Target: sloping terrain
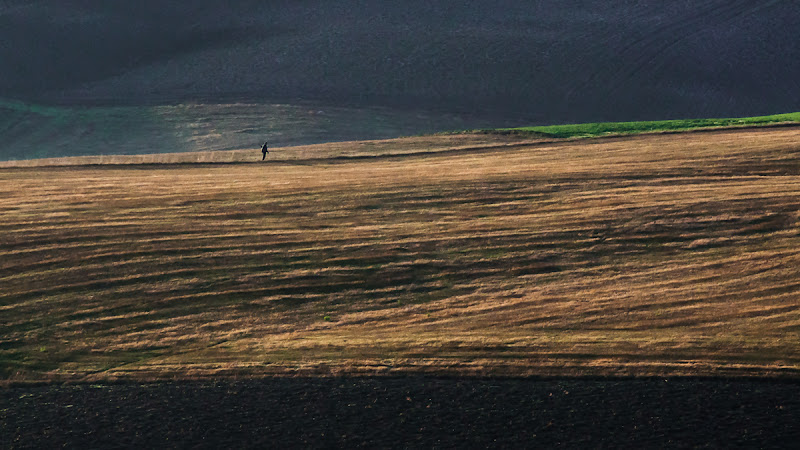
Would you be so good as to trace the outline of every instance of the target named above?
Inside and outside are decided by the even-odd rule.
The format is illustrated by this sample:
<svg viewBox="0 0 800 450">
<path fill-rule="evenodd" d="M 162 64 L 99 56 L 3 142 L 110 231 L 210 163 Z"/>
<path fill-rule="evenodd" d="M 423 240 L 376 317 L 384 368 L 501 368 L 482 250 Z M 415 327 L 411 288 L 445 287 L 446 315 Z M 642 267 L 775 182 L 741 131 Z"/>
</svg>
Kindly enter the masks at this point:
<svg viewBox="0 0 800 450">
<path fill-rule="evenodd" d="M 210 103 L 290 103 L 307 102 L 345 106 L 379 106 L 430 111 L 468 113 L 505 122 L 550 123 L 706 117 L 730 117 L 795 111 L 800 97 L 800 56 L 795 42 L 800 6 L 795 0 L 695 0 L 676 2 L 649 0 L 555 0 L 537 1 L 426 1 L 232 0 L 223 5 L 207 0 L 169 4 L 154 0 L 131 3 L 88 0 L 82 2 L 6 0 L 0 6 L 0 97 L 52 103 L 170 104 L 186 100 Z"/>
<path fill-rule="evenodd" d="M 538 137 L 534 134 L 522 133 L 465 133 L 420 136 L 379 140 L 350 141 L 276 148 L 269 146 L 268 164 L 286 162 L 321 163 L 362 159 L 459 152 L 492 148 L 498 149 L 544 142 L 555 142 L 557 139 Z M 205 151 L 128 155 L 98 155 L 7 161 L 0 161 L 0 168 L 23 167 L 84 166 L 89 165 L 124 166 L 145 164 L 150 165 L 193 165 L 199 163 L 262 163 L 262 153 L 260 147 L 223 151 Z"/>
<path fill-rule="evenodd" d="M 800 5 L 793 0 L 725 1 L 586 0 L 523 2 L 516 0 L 493 2 L 349 0 L 337 1 L 234 0 L 223 4 L 201 0 L 173 5 L 153 0 L 132 3 L 85 0 L 80 2 L 5 0 L 0 5 L 0 161 L 71 156 L 210 151 L 257 147 L 267 139 L 278 146 L 400 137 L 454 130 L 591 122 L 749 116 L 797 111 L 800 94 L 800 57 L 795 41 Z"/>
<path fill-rule="evenodd" d="M 20 168 L 0 169 L 0 367 L 4 380 L 149 378 L 276 374 L 378 373 L 513 374 L 711 374 L 796 376 L 800 363 L 800 228 L 800 127 L 783 127 L 493 146 L 401 155 L 404 140 L 383 146 L 370 158 L 306 157 L 261 163 L 150 164 Z"/>
<path fill-rule="evenodd" d="M 47 106 L 20 102 L 0 101 L 0 160 L 26 160 L 59 157 L 97 155 L 134 155 L 183 152 L 191 153 L 260 147 L 266 139 L 272 147 L 296 146 L 335 141 L 382 139 L 448 131 L 489 127 L 490 122 L 450 115 L 431 115 L 411 111 L 326 107 L 322 109 L 303 106 L 255 104 L 187 104 L 152 106 Z M 183 155 L 183 159 L 196 160 L 199 156 Z"/>
</svg>

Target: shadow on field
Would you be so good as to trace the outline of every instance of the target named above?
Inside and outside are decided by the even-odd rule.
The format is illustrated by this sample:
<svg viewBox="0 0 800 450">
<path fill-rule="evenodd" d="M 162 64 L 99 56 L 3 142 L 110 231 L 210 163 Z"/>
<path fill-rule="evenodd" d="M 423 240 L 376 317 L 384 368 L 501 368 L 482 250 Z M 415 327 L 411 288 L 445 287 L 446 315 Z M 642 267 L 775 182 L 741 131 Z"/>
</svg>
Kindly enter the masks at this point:
<svg viewBox="0 0 800 450">
<path fill-rule="evenodd" d="M 275 379 L 205 383 L 182 383 L 21 387 L 0 390 L 0 447 L 190 447 L 194 448 L 247 447 L 257 448 L 294 447 L 598 447 L 721 447 L 755 446 L 763 448 L 788 447 L 799 437 L 800 383 L 793 381 L 704 379 L 472 379 L 413 377 L 409 378 L 349 378 Z"/>
<path fill-rule="evenodd" d="M 798 4 L 792 1 L 717 0 L 670 2 L 651 0 L 611 2 L 597 0 L 528 2 L 509 0 L 497 2 L 409 0 L 405 2 L 341 0 L 273 1 L 232 0 L 223 8 L 209 0 L 174 5 L 154 0 L 142 0 L 134 4 L 88 0 L 81 2 L 4 2 L 0 8 L 0 76 L 0 96 L 28 101 L 91 104 L 171 104 L 188 100 L 212 103 L 245 102 L 295 104 L 299 100 L 328 105 L 371 106 L 473 114 L 506 122 L 585 122 L 674 117 L 730 117 L 795 110 L 799 87 L 796 75 L 800 69 L 794 42 Z"/>
</svg>

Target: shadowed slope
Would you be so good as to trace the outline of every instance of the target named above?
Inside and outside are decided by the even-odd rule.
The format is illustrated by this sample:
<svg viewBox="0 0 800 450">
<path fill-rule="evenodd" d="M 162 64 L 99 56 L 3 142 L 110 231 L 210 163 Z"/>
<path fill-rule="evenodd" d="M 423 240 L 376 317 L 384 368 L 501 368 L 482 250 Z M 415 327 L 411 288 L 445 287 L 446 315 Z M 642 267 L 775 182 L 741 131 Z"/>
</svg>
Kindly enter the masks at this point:
<svg viewBox="0 0 800 450">
<path fill-rule="evenodd" d="M 800 131 L 787 128 L 616 138 L 331 163 L 322 160 L 305 164 L 39 168 L 2 170 L 0 266 L 1 366 L 6 379 L 202 376 L 227 374 L 419 372 L 501 374 L 795 374 L 800 364 L 799 285 Z"/>
<path fill-rule="evenodd" d="M 135 160 L 145 154 L 147 159 L 159 158 L 158 153 L 193 152 L 202 155 L 165 156 L 162 160 L 196 161 L 208 157 L 208 151 L 227 150 L 260 147 L 264 139 L 269 139 L 271 147 L 295 146 L 337 141 L 383 139 L 444 131 L 480 128 L 490 126 L 488 122 L 450 115 L 436 115 L 381 109 L 357 109 L 336 107 L 321 109 L 304 106 L 249 104 L 185 104 L 166 106 L 71 107 L 53 107 L 0 100 L 0 160 L 24 160 L 91 155 L 98 155 L 94 160 L 115 161 Z M 239 160 L 249 160 L 247 152 L 238 152 Z M 129 158 L 115 158 L 115 155 L 136 155 Z M 70 161 L 91 161 L 92 157 Z"/>
<path fill-rule="evenodd" d="M 171 103 L 182 99 L 222 104 L 232 99 L 250 102 L 312 102 L 354 106 L 375 106 L 469 113 L 510 122 L 546 123 L 659 119 L 675 117 L 731 117 L 797 110 L 799 91 L 800 56 L 794 42 L 800 7 L 794 0 L 615 1 L 585 0 L 523 2 L 516 0 L 493 2 L 412 0 L 404 2 L 348 0 L 265 1 L 233 0 L 224 5 L 206 0 L 172 5 L 153 0 L 132 3 L 91 0 L 79 2 L 10 0 L 0 7 L 0 96 L 49 102 Z"/>
</svg>

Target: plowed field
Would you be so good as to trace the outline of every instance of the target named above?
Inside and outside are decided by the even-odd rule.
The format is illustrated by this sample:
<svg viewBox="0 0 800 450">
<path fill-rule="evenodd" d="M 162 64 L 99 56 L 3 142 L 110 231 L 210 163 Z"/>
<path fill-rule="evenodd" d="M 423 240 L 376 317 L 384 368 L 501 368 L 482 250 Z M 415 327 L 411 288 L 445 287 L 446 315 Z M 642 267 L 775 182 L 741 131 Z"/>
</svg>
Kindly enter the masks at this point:
<svg viewBox="0 0 800 450">
<path fill-rule="evenodd" d="M 450 379 L 421 377 L 357 378 L 276 379 L 207 383 L 176 383 L 19 387 L 0 390 L 0 447 L 5 448 L 397 448 L 793 448 L 800 435 L 797 424 L 800 407 L 800 385 L 796 382 L 766 382 L 758 380 L 636 379 Z"/>
</svg>

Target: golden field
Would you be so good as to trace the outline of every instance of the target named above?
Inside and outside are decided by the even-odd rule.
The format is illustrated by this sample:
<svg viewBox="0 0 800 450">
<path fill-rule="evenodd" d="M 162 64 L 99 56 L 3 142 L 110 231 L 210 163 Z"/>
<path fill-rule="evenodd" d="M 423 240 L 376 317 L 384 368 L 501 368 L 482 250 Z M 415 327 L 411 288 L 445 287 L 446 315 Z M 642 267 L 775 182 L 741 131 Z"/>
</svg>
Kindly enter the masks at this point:
<svg viewBox="0 0 800 450">
<path fill-rule="evenodd" d="M 258 150 L 216 153 L 103 157 L 0 163 L 0 376 L 5 383 L 25 381 L 199 378 L 225 376 L 428 373 L 466 375 L 799 375 L 800 359 L 800 126 L 539 142 L 519 136 L 459 135 L 275 149 L 262 164 Z"/>
</svg>

